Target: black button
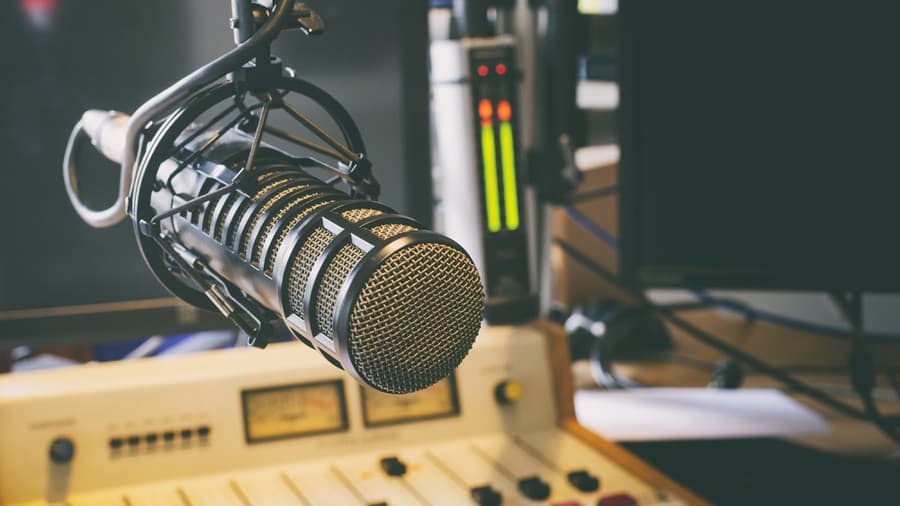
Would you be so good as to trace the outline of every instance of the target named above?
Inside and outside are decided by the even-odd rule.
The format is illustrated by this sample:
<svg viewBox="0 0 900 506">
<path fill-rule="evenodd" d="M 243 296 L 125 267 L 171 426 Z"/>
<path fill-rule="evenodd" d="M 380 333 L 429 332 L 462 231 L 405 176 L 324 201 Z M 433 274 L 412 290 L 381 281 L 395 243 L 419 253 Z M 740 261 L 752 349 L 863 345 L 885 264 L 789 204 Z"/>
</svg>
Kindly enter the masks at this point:
<svg viewBox="0 0 900 506">
<path fill-rule="evenodd" d="M 74 442 L 68 438 L 62 437 L 53 440 L 49 448 L 49 457 L 52 462 L 59 464 L 65 464 L 70 462 L 74 458 L 75 450 Z"/>
<path fill-rule="evenodd" d="M 391 456 L 380 459 L 380 464 L 385 473 L 390 476 L 399 477 L 405 475 L 407 471 L 407 465 L 394 456 Z"/>
<path fill-rule="evenodd" d="M 200 426 L 197 430 L 197 434 L 201 437 L 208 437 L 211 431 L 210 427 L 208 426 Z"/>
<path fill-rule="evenodd" d="M 111 449 L 115 450 L 120 449 L 123 445 L 123 441 L 122 439 L 118 437 L 114 437 L 109 440 L 109 445 Z"/>
<path fill-rule="evenodd" d="M 182 429 L 180 433 L 182 439 L 187 440 L 191 438 L 194 432 L 190 429 Z"/>
<path fill-rule="evenodd" d="M 475 487 L 470 490 L 471 496 L 477 505 L 482 506 L 500 506 L 502 503 L 502 494 L 495 490 L 490 485 L 484 485 L 486 486 Z"/>
<path fill-rule="evenodd" d="M 167 442 L 172 442 L 175 438 L 175 432 L 173 431 L 167 431 L 163 433 L 163 439 Z"/>
<path fill-rule="evenodd" d="M 140 437 L 136 435 L 132 435 L 127 438 L 128 445 L 134 447 L 140 444 L 141 439 Z"/>
<path fill-rule="evenodd" d="M 145 434 L 145 439 L 146 443 L 151 444 L 151 445 L 156 443 L 158 439 L 158 435 L 155 433 L 150 433 L 146 435 Z"/>
<path fill-rule="evenodd" d="M 568 473 L 567 477 L 569 482 L 577 489 L 582 492 L 593 492 L 599 489 L 599 479 L 582 469 L 583 470 L 576 470 Z"/>
<path fill-rule="evenodd" d="M 519 491 L 528 498 L 534 500 L 544 500 L 548 498 L 551 490 L 549 485 L 538 477 L 535 476 L 524 478 L 519 480 L 518 485 Z"/>
</svg>

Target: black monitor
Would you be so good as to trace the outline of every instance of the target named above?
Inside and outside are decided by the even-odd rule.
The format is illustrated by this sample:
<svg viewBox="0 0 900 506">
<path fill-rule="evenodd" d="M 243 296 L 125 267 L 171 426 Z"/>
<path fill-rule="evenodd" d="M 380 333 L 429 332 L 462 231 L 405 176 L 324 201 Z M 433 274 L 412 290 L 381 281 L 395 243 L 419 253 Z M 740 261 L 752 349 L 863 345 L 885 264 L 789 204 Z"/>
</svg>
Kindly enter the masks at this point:
<svg viewBox="0 0 900 506">
<path fill-rule="evenodd" d="M 895 28 L 899 8 L 889 2 L 875 3 L 781 2 L 776 5 L 709 1 L 695 2 L 621 1 L 618 22 L 621 35 L 620 186 L 620 258 L 622 274 L 632 285 L 860 291 L 900 291 L 900 73 L 895 67 L 900 51 L 900 31 Z"/>
<path fill-rule="evenodd" d="M 3 182 L 0 187 L 0 348 L 19 342 L 76 338 L 129 337 L 227 325 L 223 320 L 185 310 L 157 282 L 137 251 L 130 221 L 100 231 L 83 223 L 72 209 L 62 185 L 62 156 L 70 130 L 85 109 L 98 108 L 129 112 L 176 80 L 233 47 L 233 34 L 226 26 L 231 13 L 229 0 L 160 0 L 136 2 L 101 0 L 86 2 L 35 2 L 23 1 L 6 2 L 0 7 L 3 107 L 0 117 L 0 151 Z M 383 202 L 428 224 L 431 214 L 427 55 L 427 3 L 404 0 L 307 0 L 325 21 L 325 34 L 311 39 L 298 32 L 283 32 L 272 50 L 302 77 L 322 87 L 341 101 L 359 124 L 381 185 Z M 80 184 L 90 204 L 97 208 L 111 204 L 117 184 L 118 167 L 96 156 L 84 160 Z"/>
</svg>

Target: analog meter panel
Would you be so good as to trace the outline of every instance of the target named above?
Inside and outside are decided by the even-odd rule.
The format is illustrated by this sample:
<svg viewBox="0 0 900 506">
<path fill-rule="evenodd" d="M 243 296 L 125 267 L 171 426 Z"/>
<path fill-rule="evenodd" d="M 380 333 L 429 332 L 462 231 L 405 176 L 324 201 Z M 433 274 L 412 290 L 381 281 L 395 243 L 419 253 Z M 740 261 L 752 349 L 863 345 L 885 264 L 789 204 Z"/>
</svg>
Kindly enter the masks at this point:
<svg viewBox="0 0 900 506">
<path fill-rule="evenodd" d="M 363 413 L 366 426 L 376 426 L 423 420 L 433 418 L 440 418 L 459 414 L 459 404 L 454 374 L 422 391 L 410 394 L 400 395 L 385 394 L 369 388 L 361 387 L 363 406 Z"/>
<path fill-rule="evenodd" d="M 262 388 L 242 391 L 246 442 L 252 443 L 333 432 L 345 431 L 349 428 L 342 380 Z"/>
</svg>

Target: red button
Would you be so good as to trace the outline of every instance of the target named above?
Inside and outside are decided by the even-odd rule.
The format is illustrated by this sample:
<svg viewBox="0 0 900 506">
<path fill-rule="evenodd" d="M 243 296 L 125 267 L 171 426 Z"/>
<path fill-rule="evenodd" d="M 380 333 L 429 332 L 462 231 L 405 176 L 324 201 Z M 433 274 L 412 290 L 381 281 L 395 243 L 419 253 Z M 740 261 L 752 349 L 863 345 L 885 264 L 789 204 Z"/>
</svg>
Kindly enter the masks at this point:
<svg viewBox="0 0 900 506">
<path fill-rule="evenodd" d="M 633 496 L 623 493 L 618 494 L 614 494 L 606 496 L 600 499 L 597 506 L 637 506 L 637 500 Z"/>
</svg>

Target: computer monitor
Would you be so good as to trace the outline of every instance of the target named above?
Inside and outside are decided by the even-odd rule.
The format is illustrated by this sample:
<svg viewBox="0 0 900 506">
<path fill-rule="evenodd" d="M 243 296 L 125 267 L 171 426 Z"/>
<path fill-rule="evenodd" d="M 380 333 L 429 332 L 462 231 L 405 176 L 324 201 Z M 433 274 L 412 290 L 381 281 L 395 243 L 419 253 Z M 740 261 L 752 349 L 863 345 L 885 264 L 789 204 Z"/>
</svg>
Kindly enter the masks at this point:
<svg viewBox="0 0 900 506">
<path fill-rule="evenodd" d="M 618 24 L 621 35 L 620 190 L 620 260 L 623 277 L 633 285 L 861 291 L 900 291 L 900 197 L 900 128 L 900 82 L 895 64 L 900 46 L 896 7 L 892 4 L 780 3 L 776 6 L 727 2 L 621 2 Z"/>
<path fill-rule="evenodd" d="M 126 3 L 117 0 L 21 2 L 4 2 L 0 10 L 5 43 L 0 50 L 4 68 L 0 82 L 4 105 L 0 120 L 0 151 L 3 155 L 0 209 L 0 347 L 43 339 L 121 337 L 180 332 L 201 327 L 231 325 L 223 320 L 186 311 L 159 285 L 137 251 L 130 221 L 108 229 L 93 229 L 80 220 L 69 203 L 62 184 L 62 156 L 70 130 L 85 109 L 95 108 L 131 111 L 176 80 L 233 47 L 233 35 L 226 25 L 231 13 L 229 0 L 162 0 Z M 272 51 L 299 75 L 325 89 L 343 103 L 360 127 L 382 188 L 382 202 L 429 224 L 431 213 L 427 54 L 427 3 L 402 0 L 310 0 L 305 3 L 317 11 L 325 22 L 325 34 L 310 39 L 299 32 L 282 32 Z M 79 185 L 94 208 L 108 205 L 116 192 L 117 169 L 112 163 L 86 151 Z"/>
</svg>

